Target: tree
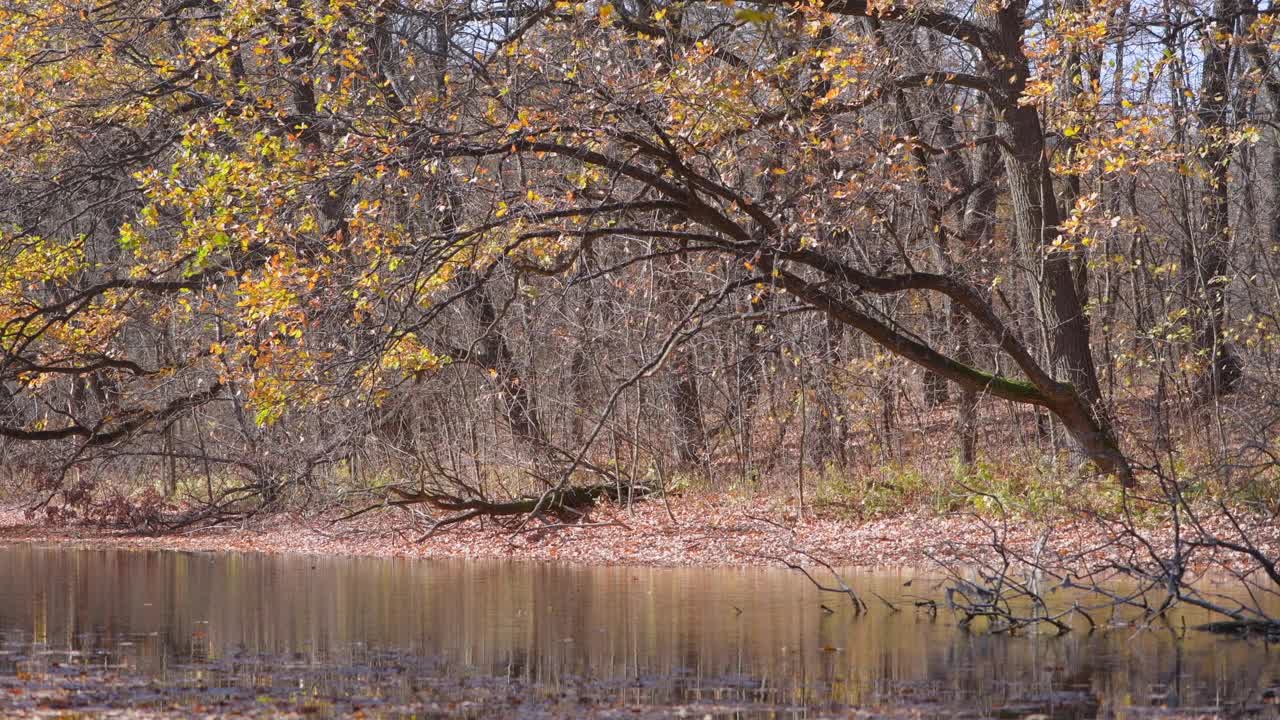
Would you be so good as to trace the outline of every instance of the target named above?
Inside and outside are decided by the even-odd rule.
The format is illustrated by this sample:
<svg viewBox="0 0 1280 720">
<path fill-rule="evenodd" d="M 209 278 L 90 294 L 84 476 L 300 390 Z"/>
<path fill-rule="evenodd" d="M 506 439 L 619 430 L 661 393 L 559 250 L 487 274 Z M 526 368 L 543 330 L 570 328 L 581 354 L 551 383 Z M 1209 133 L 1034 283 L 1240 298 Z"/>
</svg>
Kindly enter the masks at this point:
<svg viewBox="0 0 1280 720">
<path fill-rule="evenodd" d="M 1162 193 L 1189 165 L 1167 110 L 1177 99 L 1153 90 L 1182 63 L 1126 44 L 1138 22 L 1116 4 L 1000 5 L 832 0 L 816 3 L 509 2 L 357 3 L 347 0 L 201 0 L 133 6 L 10 0 L 0 10 L 0 73 L 15 92 L 0 110 L 0 147 L 4 150 L 0 378 L 12 399 L 0 435 L 39 450 L 57 492 L 72 468 L 138 453 L 217 463 L 252 474 L 248 492 L 306 480 L 316 467 L 344 462 L 386 402 L 422 429 L 450 483 L 484 496 L 502 446 L 502 467 L 556 493 L 587 472 L 618 484 L 642 477 L 639 458 L 672 446 L 685 464 L 716 448 L 714 415 L 779 414 L 747 401 L 767 373 L 764 349 L 814 322 L 856 331 L 885 352 L 959 389 L 962 459 L 975 460 L 979 397 L 1048 410 L 1095 468 L 1130 485 L 1135 477 L 1095 365 L 1093 265 L 1141 279 L 1151 265 L 1097 250 L 1098 237 L 1158 225 Z M 1223 277 L 1228 260 L 1230 156 L 1252 133 L 1223 119 L 1240 72 L 1227 67 L 1228 44 L 1206 34 L 1199 109 L 1208 244 L 1195 245 L 1196 346 L 1231 356 Z M 1101 89 L 1103 58 L 1123 48 L 1148 77 Z M 1156 335 L 1139 320 L 1154 297 L 1135 278 L 1124 318 L 1134 338 Z M 746 344 L 747 361 L 732 374 L 718 367 L 712 344 Z M 1243 32 L 1243 9 L 1219 4 L 1201 10 Z M 1129 201 L 1102 203 L 1099 190 L 1129 182 Z M 1180 14 L 1144 15 L 1148 28 L 1180 28 Z M 449 412 L 470 412 L 466 434 L 449 430 Z M 680 430 L 642 438 L 655 416 Z M 1240 378 L 1215 358 L 1219 390 Z M 801 353 L 800 363 L 841 355 L 826 347 Z M 649 378 L 666 374 L 667 392 L 641 392 Z M 1161 265 L 1174 254 L 1132 241 Z M 243 448 L 214 458 L 203 442 Z M 1200 58 L 1192 44 L 1174 32 L 1176 49 Z M 294 471 L 271 459 L 290 446 Z M 1109 279 L 1106 313 L 1122 302 Z M 493 418 L 470 406 L 492 397 Z M 1003 291 L 1024 286 L 1031 303 Z"/>
</svg>

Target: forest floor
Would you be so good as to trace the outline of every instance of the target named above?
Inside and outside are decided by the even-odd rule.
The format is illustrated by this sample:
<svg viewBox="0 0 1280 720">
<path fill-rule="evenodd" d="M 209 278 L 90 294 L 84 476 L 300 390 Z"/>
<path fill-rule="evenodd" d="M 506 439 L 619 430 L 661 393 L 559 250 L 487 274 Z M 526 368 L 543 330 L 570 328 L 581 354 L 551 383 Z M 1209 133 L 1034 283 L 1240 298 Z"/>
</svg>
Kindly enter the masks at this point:
<svg viewBox="0 0 1280 720">
<path fill-rule="evenodd" d="M 385 557 L 504 559 L 602 565 L 686 566 L 779 565 L 785 559 L 807 563 L 806 553 L 840 567 L 930 567 L 940 563 L 949 565 L 988 554 L 996 536 L 1016 552 L 1030 554 L 1034 548 L 1061 557 L 1084 553 L 1089 564 L 1106 562 L 1126 549 L 1112 541 L 1113 526 L 1087 516 L 1042 518 L 1012 517 L 1003 520 L 973 512 L 936 513 L 916 511 L 866 521 L 833 515 L 801 517 L 793 503 L 705 494 L 636 503 L 629 507 L 599 504 L 580 523 L 549 525 L 535 521 L 518 528 L 473 520 L 423 538 L 432 523 L 403 509 L 377 510 L 348 521 L 334 521 L 341 513 L 310 515 L 291 513 L 259 516 L 248 521 L 176 532 L 151 533 L 74 524 L 56 524 L 28 517 L 18 505 L 0 505 L 0 543 L 30 543 L 101 548 L 160 549 L 204 552 L 227 551 Z M 1252 542 L 1273 553 L 1280 549 L 1280 526 L 1259 517 L 1248 529 Z M 1144 530 L 1156 550 L 1164 551 L 1172 542 L 1172 530 L 1157 525 Z M 1213 518 L 1205 521 L 1231 533 L 1227 518 Z"/>
</svg>

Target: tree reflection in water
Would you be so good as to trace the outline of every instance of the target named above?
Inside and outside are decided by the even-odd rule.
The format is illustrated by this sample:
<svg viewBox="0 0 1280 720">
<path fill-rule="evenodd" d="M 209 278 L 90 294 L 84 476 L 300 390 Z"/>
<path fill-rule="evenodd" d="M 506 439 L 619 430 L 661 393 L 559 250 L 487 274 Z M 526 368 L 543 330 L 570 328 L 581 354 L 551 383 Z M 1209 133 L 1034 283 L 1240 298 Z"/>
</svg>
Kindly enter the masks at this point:
<svg viewBox="0 0 1280 720">
<path fill-rule="evenodd" d="M 1045 712 L 1064 717 L 1142 714 L 1149 706 L 1193 708 L 1250 705 L 1276 716 L 1263 695 L 1280 683 L 1280 659 L 1257 643 L 1193 633 L 1179 638 L 1182 618 L 1174 617 L 1171 629 L 1136 632 L 1132 629 L 1012 638 L 964 632 L 949 615 L 876 612 L 856 616 L 844 604 L 824 613 L 822 596 L 803 578 L 783 570 L 580 567 L 517 563 L 451 562 L 48 549 L 19 546 L 0 549 L 0 623 L 0 678 L 103 667 L 142 686 L 154 678 L 235 698 L 362 697 L 403 702 L 456 695 L 538 695 L 598 704 L 750 703 L 795 709 L 902 706 L 1014 715 Z M 853 575 L 860 588 L 897 598 L 910 577 L 914 595 L 930 584 L 909 572 Z M 1186 625 L 1204 621 L 1190 613 Z"/>
</svg>

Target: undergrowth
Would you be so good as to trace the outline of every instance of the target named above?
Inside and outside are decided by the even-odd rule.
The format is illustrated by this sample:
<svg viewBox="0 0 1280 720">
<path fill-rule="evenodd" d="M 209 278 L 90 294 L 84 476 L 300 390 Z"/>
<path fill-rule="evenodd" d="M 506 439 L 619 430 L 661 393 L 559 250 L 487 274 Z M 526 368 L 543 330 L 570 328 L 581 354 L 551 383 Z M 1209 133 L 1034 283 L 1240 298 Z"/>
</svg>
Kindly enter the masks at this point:
<svg viewBox="0 0 1280 720">
<path fill-rule="evenodd" d="M 1169 492 L 1177 492 L 1189 507 L 1209 509 L 1222 505 L 1280 518 L 1280 470 L 1276 466 L 1223 472 L 1221 463 L 1192 448 L 1181 448 L 1166 459 L 1164 474 L 1159 480 L 1149 474 L 1140 476 L 1138 487 L 1126 490 L 1113 480 L 1073 468 L 1068 459 L 1022 454 L 1000 457 L 988 455 L 967 466 L 954 457 L 869 460 L 857 466 L 828 464 L 798 472 L 708 474 L 706 469 L 619 468 L 620 474 L 657 491 L 653 496 L 725 496 L 741 502 L 765 506 L 803 501 L 806 512 L 858 522 L 904 515 L 971 513 L 990 518 L 1009 517 L 1048 521 L 1126 514 L 1132 522 L 1147 527 L 1168 523 Z M 225 509 L 252 509 L 255 497 L 242 491 L 250 479 L 232 472 L 182 473 L 170 484 L 161 473 L 144 473 L 145 480 L 134 477 L 102 478 L 96 501 L 77 507 L 47 507 L 51 519 L 67 522 L 85 521 L 114 525 L 155 525 L 158 519 L 218 498 Z M 281 501 L 268 509 L 325 511 L 337 507 L 367 505 L 385 493 L 387 485 L 449 484 L 445 477 L 433 480 L 419 468 L 364 462 L 358 474 L 341 463 L 327 475 L 282 486 Z M 491 468 L 473 478 L 472 486 L 497 499 L 538 491 L 543 487 L 517 468 Z M 5 492 L 0 482 L 0 501 L 22 501 L 21 493 Z M 574 482 L 595 481 L 595 476 L 585 475 Z"/>
<path fill-rule="evenodd" d="M 1221 475 L 1184 468 L 1174 479 L 1145 478 L 1137 488 L 1125 489 L 1110 478 L 1056 470 L 1050 460 L 1035 464 L 997 463 L 987 458 L 967 467 L 953 460 L 947 468 L 932 468 L 902 464 L 890 464 L 854 471 L 827 465 L 818 476 L 811 494 L 813 508 L 822 513 L 862 522 L 910 513 L 941 515 L 966 511 L 988 517 L 1016 517 L 1043 521 L 1126 514 L 1138 525 L 1157 525 L 1167 522 L 1170 495 L 1176 492 L 1191 509 L 1207 509 L 1224 505 L 1280 517 L 1280 471 L 1243 478 L 1223 479 Z"/>
</svg>

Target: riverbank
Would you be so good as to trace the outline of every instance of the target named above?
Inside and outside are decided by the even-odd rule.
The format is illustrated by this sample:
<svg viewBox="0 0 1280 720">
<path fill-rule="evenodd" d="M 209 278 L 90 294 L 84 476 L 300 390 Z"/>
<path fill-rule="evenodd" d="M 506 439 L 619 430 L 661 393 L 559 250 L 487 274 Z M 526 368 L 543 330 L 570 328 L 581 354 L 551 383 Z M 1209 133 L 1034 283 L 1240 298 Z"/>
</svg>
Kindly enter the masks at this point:
<svg viewBox="0 0 1280 720">
<path fill-rule="evenodd" d="M 443 530 L 420 541 L 430 526 L 399 510 L 382 510 L 348 521 L 335 521 L 335 517 L 283 513 L 218 527 L 155 535 L 75 524 L 49 524 L 27 518 L 19 507 L 0 508 L 0 541 L 79 546 L 196 551 L 242 551 L 349 556 L 500 559 L 567 562 L 600 565 L 703 566 L 776 564 L 776 558 L 792 554 L 795 548 L 822 552 L 824 558 L 851 566 L 923 565 L 933 556 L 950 554 L 947 539 L 969 536 L 981 525 L 976 520 L 960 516 L 945 518 L 910 515 L 862 523 L 837 519 L 803 519 L 786 507 L 756 507 L 713 495 L 634 504 L 631 508 L 604 504 L 593 509 L 582 524 L 548 526 L 534 522 L 517 531 L 488 522 L 473 521 Z"/>
<path fill-rule="evenodd" d="M 0 506 L 0 543 L 27 543 L 104 548 L 157 549 L 202 552 L 226 551 L 375 557 L 504 559 L 602 565 L 685 566 L 779 565 L 783 559 L 806 561 L 805 552 L 839 567 L 928 567 L 990 553 L 993 534 L 999 532 L 1006 546 L 1020 553 L 1041 552 L 1063 557 L 1082 555 L 1089 562 L 1105 563 L 1130 551 L 1133 545 L 1113 542 L 1108 525 L 1090 520 L 1016 518 L 1005 522 L 968 513 L 936 514 L 918 512 L 866 521 L 835 517 L 803 517 L 785 502 L 766 505 L 710 494 L 641 503 L 626 508 L 607 504 L 595 507 L 582 524 L 548 526 L 533 522 L 518 530 L 473 520 L 421 539 L 431 525 L 400 510 L 379 510 L 348 521 L 336 521 L 337 515 L 276 514 L 217 527 L 156 534 L 71 524 L 51 524 L 28 518 L 19 506 Z M 1271 554 L 1280 550 L 1280 527 L 1262 520 L 1249 530 L 1252 542 Z M 1172 544 L 1172 530 L 1156 528 L 1147 533 L 1155 549 L 1163 552 Z"/>
</svg>

